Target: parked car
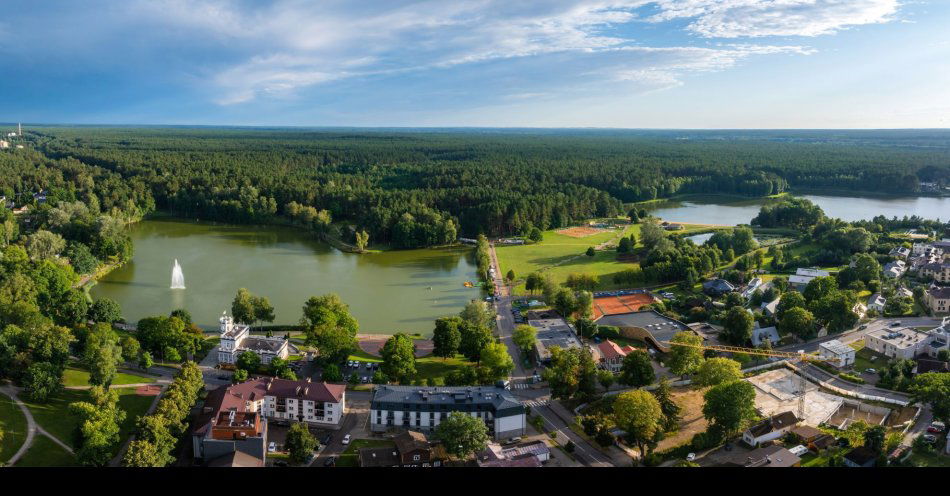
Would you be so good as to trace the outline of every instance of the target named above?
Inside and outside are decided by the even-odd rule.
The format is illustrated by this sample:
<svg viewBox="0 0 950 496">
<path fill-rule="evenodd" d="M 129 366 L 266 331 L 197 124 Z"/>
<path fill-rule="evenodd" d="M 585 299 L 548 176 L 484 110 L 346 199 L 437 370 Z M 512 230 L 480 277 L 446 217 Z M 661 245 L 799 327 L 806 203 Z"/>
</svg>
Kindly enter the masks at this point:
<svg viewBox="0 0 950 496">
<path fill-rule="evenodd" d="M 509 438 L 502 444 L 506 445 L 510 445 L 515 444 L 521 442 L 522 438 L 520 437 L 511 437 L 513 438 Z"/>
<path fill-rule="evenodd" d="M 343 445 L 347 445 L 349 444 L 351 440 L 351 436 L 350 434 L 346 434 L 343 439 L 342 442 Z"/>
<path fill-rule="evenodd" d="M 274 442 L 270 442 L 268 445 L 267 451 L 270 453 L 272 453 L 276 452 L 276 443 Z"/>
<path fill-rule="evenodd" d="M 943 422 L 936 421 L 931 423 L 927 430 L 928 432 L 933 433 L 943 433 L 946 427 Z"/>
<path fill-rule="evenodd" d="M 695 453 L 689 453 L 686 457 L 686 461 L 687 461 L 691 462 L 695 460 L 696 456 Z"/>
<path fill-rule="evenodd" d="M 327 445 L 332 441 L 332 434 L 327 434 L 322 440 L 322 444 Z"/>
<path fill-rule="evenodd" d="M 929 444 L 933 444 L 936 443 L 937 439 L 936 435 L 930 434 L 924 434 L 923 437 L 924 441 Z"/>
<path fill-rule="evenodd" d="M 889 326 L 894 327 L 896 327 L 901 325 L 901 321 L 895 321 Z"/>
<path fill-rule="evenodd" d="M 867 368 L 865 371 L 865 373 L 871 374 L 875 374 L 877 373 L 876 369 L 872 368 Z"/>
<path fill-rule="evenodd" d="M 869 326 L 866 324 L 864 324 L 860 326 L 859 325 L 858 330 L 863 330 L 867 328 Z"/>
<path fill-rule="evenodd" d="M 336 460 L 336 458 L 334 457 L 330 457 L 324 462 L 324 466 L 326 467 L 335 466 Z"/>
</svg>

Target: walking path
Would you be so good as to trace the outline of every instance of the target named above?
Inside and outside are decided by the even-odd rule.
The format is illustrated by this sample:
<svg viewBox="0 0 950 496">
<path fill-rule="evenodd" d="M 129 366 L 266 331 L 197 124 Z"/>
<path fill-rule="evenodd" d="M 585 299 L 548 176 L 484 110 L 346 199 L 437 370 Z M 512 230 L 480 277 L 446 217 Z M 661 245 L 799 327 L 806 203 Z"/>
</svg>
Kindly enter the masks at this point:
<svg viewBox="0 0 950 496">
<path fill-rule="evenodd" d="M 73 454 L 73 449 L 49 433 L 37 424 L 31 413 L 24 403 L 18 397 L 17 387 L 6 385 L 0 387 L 0 392 L 11 398 L 21 410 L 27 421 L 28 430 L 26 438 L 23 444 L 20 448 L 7 463 L 8 466 L 14 466 L 19 460 L 29 449 L 32 445 L 37 432 L 46 436 L 69 453 Z"/>
<path fill-rule="evenodd" d="M 120 466 L 123 458 L 134 436 L 134 434 L 125 439 L 116 456 L 110 461 L 109 466 Z M 168 386 L 166 385 L 162 385 L 159 394 L 155 396 L 152 403 L 149 407 L 144 416 L 151 415 L 157 407 L 157 405 Z"/>
</svg>

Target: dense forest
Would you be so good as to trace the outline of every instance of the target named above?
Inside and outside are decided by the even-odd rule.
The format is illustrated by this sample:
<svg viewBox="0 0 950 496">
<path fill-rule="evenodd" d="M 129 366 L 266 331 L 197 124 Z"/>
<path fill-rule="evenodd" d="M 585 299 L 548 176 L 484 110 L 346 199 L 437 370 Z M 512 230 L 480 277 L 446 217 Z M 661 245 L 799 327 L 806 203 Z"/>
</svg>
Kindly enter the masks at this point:
<svg viewBox="0 0 950 496">
<path fill-rule="evenodd" d="M 624 213 L 623 204 L 683 194 L 722 193 L 761 197 L 794 188 L 819 188 L 906 193 L 918 192 L 921 181 L 950 185 L 950 133 L 933 131 L 787 132 L 453 130 L 427 131 L 197 128 L 49 128 L 32 128 L 24 137 L 27 148 L 0 154 L 0 194 L 22 201 L 35 191 L 46 189 L 51 204 L 80 200 L 95 211 L 136 210 L 144 214 L 159 208 L 181 216 L 241 223 L 267 223 L 279 217 L 351 243 L 357 230 L 366 230 L 371 241 L 403 248 L 450 243 L 458 236 L 523 234 L 534 228 L 558 228 L 587 218 Z"/>
</svg>

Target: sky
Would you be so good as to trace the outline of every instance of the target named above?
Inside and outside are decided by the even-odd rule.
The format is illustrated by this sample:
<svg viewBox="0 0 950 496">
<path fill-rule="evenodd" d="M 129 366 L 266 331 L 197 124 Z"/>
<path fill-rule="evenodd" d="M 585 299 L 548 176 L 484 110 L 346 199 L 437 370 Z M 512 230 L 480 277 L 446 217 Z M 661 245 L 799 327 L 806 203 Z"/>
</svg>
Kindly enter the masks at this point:
<svg viewBox="0 0 950 496">
<path fill-rule="evenodd" d="M 292 126 L 707 128 L 950 128 L 950 0 L 528 0 L 348 1 L 326 0 L 45 0 L 4 4 L 0 24 L 0 122 L 91 124 L 134 124 Z"/>
</svg>

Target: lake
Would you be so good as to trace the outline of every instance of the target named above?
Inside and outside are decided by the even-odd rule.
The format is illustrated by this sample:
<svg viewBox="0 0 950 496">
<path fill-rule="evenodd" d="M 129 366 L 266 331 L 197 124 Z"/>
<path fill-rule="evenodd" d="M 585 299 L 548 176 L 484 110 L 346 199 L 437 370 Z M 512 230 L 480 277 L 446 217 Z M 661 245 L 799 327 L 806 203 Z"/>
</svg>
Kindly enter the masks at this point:
<svg viewBox="0 0 950 496">
<path fill-rule="evenodd" d="M 391 333 L 403 331 L 431 334 L 436 317 L 457 314 L 470 299 L 481 297 L 479 289 L 463 288 L 464 281 L 476 281 L 472 248 L 421 249 L 367 254 L 345 253 L 315 240 L 304 232 L 288 227 L 237 226 L 224 224 L 170 220 L 147 220 L 136 224 L 131 234 L 135 247 L 134 260 L 110 273 L 90 290 L 94 298 L 105 297 L 119 301 L 126 321 L 135 322 L 143 317 L 168 313 L 177 308 L 187 308 L 197 324 L 206 327 L 216 326 L 222 311 L 228 310 L 238 289 L 244 287 L 255 294 L 268 297 L 275 308 L 276 324 L 295 324 L 300 319 L 304 302 L 311 296 L 335 292 L 348 304 L 363 333 Z M 170 290 L 171 273 L 175 258 L 183 269 L 186 290 Z"/>
<path fill-rule="evenodd" d="M 884 215 L 889 218 L 917 215 L 925 218 L 945 220 L 950 217 L 950 197 L 852 197 L 804 194 L 798 196 L 809 200 L 820 206 L 828 216 L 850 221 L 870 219 L 878 215 Z M 748 224 L 758 213 L 760 208 L 770 200 L 762 199 L 738 200 L 725 200 L 721 197 L 698 197 L 687 200 L 658 202 L 648 207 L 653 215 L 668 221 L 702 224 L 716 224 L 725 225 Z"/>
</svg>

